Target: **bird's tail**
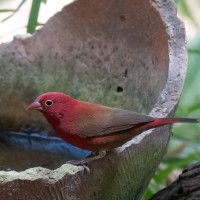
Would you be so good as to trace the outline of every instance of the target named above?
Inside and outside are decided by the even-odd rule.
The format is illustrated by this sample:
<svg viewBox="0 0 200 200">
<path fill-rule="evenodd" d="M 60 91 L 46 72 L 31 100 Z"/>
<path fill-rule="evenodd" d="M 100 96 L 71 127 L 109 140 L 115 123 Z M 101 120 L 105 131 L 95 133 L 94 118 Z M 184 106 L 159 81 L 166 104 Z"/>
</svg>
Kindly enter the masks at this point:
<svg viewBox="0 0 200 200">
<path fill-rule="evenodd" d="M 168 124 L 179 123 L 199 123 L 200 121 L 198 119 L 190 118 L 155 118 L 155 120 L 149 123 L 148 122 L 148 126 L 152 127 L 156 127 Z"/>
</svg>

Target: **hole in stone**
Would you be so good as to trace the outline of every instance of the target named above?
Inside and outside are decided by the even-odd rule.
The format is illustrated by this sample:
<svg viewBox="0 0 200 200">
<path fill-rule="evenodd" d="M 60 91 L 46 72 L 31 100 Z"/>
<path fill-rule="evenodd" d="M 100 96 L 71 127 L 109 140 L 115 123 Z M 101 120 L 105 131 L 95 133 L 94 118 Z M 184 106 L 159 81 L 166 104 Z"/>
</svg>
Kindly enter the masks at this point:
<svg viewBox="0 0 200 200">
<path fill-rule="evenodd" d="M 118 50 L 118 46 L 116 46 L 113 48 L 113 52 L 117 52 Z"/>
<path fill-rule="evenodd" d="M 123 15 L 120 15 L 120 19 L 123 21 L 127 20 L 125 19 L 127 18 Z"/>
<path fill-rule="evenodd" d="M 117 87 L 117 92 L 119 93 L 123 92 L 123 88 L 120 86 Z"/>
<path fill-rule="evenodd" d="M 124 76 L 127 77 L 128 70 L 126 69 L 124 73 Z"/>
<path fill-rule="evenodd" d="M 152 63 L 154 66 L 155 63 L 153 57 L 152 59 Z"/>
</svg>

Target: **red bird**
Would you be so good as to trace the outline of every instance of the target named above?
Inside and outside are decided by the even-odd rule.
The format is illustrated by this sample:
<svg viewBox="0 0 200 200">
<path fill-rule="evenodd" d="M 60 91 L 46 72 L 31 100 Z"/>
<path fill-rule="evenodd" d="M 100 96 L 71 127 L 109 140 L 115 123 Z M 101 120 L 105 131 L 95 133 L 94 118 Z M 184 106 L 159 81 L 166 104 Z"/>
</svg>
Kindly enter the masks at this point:
<svg viewBox="0 0 200 200">
<path fill-rule="evenodd" d="M 56 92 L 49 92 L 41 95 L 31 104 L 26 108 L 29 110 L 37 110 L 41 112 L 50 124 L 58 136 L 67 142 L 82 149 L 94 151 L 100 151 L 99 157 L 103 157 L 105 154 L 105 150 L 107 150 L 118 147 L 122 145 L 129 140 L 147 130 L 164 125 L 182 122 L 186 122 L 195 123 L 200 122 L 196 119 L 180 118 L 154 118 L 149 116 L 126 110 L 115 108 L 113 108 L 97 104 L 76 100 L 62 93 Z"/>
</svg>

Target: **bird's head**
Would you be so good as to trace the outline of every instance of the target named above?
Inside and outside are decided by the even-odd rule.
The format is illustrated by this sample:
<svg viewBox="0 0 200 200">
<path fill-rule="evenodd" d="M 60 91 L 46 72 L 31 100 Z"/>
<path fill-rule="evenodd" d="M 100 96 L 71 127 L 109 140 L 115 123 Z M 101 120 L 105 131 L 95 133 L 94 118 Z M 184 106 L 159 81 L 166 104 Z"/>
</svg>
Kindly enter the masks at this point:
<svg viewBox="0 0 200 200">
<path fill-rule="evenodd" d="M 46 116 L 52 116 L 53 118 L 62 117 L 67 110 L 69 106 L 73 106 L 76 100 L 70 97 L 63 93 L 55 92 L 47 92 L 49 93 L 45 93 L 37 97 L 37 99 L 31 104 L 27 107 L 27 110 L 37 110 L 41 112 Z"/>
</svg>

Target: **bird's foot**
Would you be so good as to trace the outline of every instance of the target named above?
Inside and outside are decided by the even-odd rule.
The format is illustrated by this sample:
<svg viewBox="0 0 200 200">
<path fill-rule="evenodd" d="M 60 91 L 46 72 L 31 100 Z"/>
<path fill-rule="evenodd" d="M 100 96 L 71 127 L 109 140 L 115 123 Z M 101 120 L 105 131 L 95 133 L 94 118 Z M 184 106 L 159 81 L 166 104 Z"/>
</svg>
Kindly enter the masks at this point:
<svg viewBox="0 0 200 200">
<path fill-rule="evenodd" d="M 72 160 L 65 162 L 68 164 L 78 165 L 82 165 L 87 172 L 88 172 L 89 174 L 90 170 L 86 165 L 88 163 L 94 160 L 97 160 L 102 158 L 106 155 L 106 151 L 100 151 L 98 155 L 91 157 L 86 158 L 81 160 Z"/>
<path fill-rule="evenodd" d="M 81 165 L 88 163 L 94 160 L 97 160 L 104 157 L 106 155 L 106 151 L 100 151 L 98 155 L 91 157 L 86 158 L 81 160 L 73 160 L 67 161 L 68 164 Z"/>
<path fill-rule="evenodd" d="M 85 159 L 81 160 L 70 160 L 66 162 L 66 164 L 79 165 L 81 165 L 89 174 L 90 172 L 89 166 L 88 168 L 85 164 L 86 162 L 83 160 Z"/>
</svg>

